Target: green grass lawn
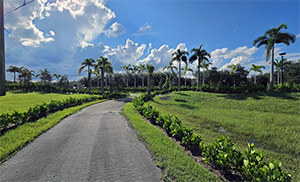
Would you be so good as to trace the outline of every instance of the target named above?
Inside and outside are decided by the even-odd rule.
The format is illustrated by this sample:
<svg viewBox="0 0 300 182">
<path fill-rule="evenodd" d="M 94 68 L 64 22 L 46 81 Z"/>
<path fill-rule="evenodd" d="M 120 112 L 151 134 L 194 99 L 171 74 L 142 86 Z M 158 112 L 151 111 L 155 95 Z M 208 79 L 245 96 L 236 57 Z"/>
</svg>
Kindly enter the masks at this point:
<svg viewBox="0 0 300 182">
<path fill-rule="evenodd" d="M 6 92 L 6 96 L 4 96 L 0 97 L 0 114 L 2 113 L 11 112 L 14 110 L 16 110 L 20 112 L 23 112 L 27 110 L 31 107 L 37 104 L 42 104 L 43 102 L 48 103 L 50 103 L 52 99 L 53 100 L 62 100 L 70 97 L 81 98 L 89 95 L 84 94 L 75 94 L 71 95 L 61 94 L 56 94 L 52 93 L 48 94 L 44 94 L 35 92 L 31 93 L 18 93 Z"/>
<path fill-rule="evenodd" d="M 185 91 L 183 92 L 175 92 L 169 95 L 171 100 L 162 100 L 158 98 L 163 96 L 155 97 L 153 102 L 149 103 L 164 114 L 170 114 L 174 116 L 178 116 L 182 121 L 184 125 L 193 128 L 194 132 L 200 134 L 206 143 L 210 143 L 214 141 L 217 136 L 230 136 L 241 151 L 245 150 L 248 142 L 255 143 L 258 150 L 266 154 L 265 159 L 267 161 L 274 159 L 283 163 L 283 169 L 292 174 L 294 181 L 300 181 L 300 97 L 300 93 L 263 93 L 241 94 L 222 94 Z"/>
<path fill-rule="evenodd" d="M 221 181 L 216 176 L 200 165 L 195 162 L 182 148 L 171 140 L 164 134 L 158 129 L 154 126 L 144 121 L 143 117 L 135 111 L 132 102 L 125 104 L 123 112 L 129 120 L 133 127 L 137 130 L 139 137 L 147 143 L 152 151 L 156 158 L 156 165 L 163 169 L 164 173 L 163 178 L 164 181 L 170 181 L 168 180 L 177 181 Z"/>
</svg>

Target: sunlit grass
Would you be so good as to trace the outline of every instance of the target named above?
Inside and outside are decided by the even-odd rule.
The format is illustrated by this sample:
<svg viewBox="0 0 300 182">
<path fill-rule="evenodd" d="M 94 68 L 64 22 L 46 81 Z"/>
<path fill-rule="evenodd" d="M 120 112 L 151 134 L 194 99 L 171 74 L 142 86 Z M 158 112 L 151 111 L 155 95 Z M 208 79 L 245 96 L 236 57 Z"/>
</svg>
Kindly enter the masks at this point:
<svg viewBox="0 0 300 182">
<path fill-rule="evenodd" d="M 33 106 L 37 104 L 42 104 L 43 102 L 48 103 L 50 103 L 52 99 L 53 100 L 61 100 L 66 99 L 70 97 L 81 98 L 82 98 L 88 95 L 84 94 L 74 94 L 70 95 L 62 94 L 54 94 L 56 93 L 44 94 L 35 92 L 31 93 L 18 93 L 6 92 L 6 96 L 1 96 L 0 99 L 0 113 L 11 112 L 15 110 L 22 112 L 23 112 L 29 109 L 28 108 Z"/>
<path fill-rule="evenodd" d="M 262 151 L 266 154 L 266 161 L 274 159 L 283 163 L 283 168 L 294 175 L 294 180 L 300 180 L 300 123 L 300 93 L 274 93 L 270 94 L 264 93 L 242 94 L 220 94 L 186 91 L 188 92 L 175 92 L 170 95 L 171 100 L 162 100 L 157 97 L 151 103 L 155 108 L 165 114 L 170 114 L 174 116 L 178 116 L 186 126 L 193 128 L 196 133 L 200 134 L 206 143 L 210 143 L 214 141 L 216 137 L 224 135 L 231 137 L 238 148 L 245 150 L 248 142 L 253 142 Z"/>
<path fill-rule="evenodd" d="M 192 158 L 190 158 L 182 148 L 171 140 L 158 129 L 152 125 L 144 121 L 142 116 L 135 112 L 134 108 L 132 103 L 128 103 L 123 107 L 123 112 L 137 131 L 139 136 L 148 144 L 156 158 L 156 165 L 164 170 L 164 180 L 171 179 L 175 181 L 220 181 L 215 176 L 206 169 L 200 165 L 195 162 Z"/>
</svg>

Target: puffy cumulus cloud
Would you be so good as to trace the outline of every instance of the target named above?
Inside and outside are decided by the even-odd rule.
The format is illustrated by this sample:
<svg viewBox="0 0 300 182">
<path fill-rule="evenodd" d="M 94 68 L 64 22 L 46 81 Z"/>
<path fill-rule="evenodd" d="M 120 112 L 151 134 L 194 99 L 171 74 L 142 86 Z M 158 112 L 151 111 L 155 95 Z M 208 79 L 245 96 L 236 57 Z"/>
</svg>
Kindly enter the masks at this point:
<svg viewBox="0 0 300 182">
<path fill-rule="evenodd" d="M 121 62 L 124 64 L 136 64 L 137 60 L 143 55 L 146 48 L 146 44 L 142 44 L 141 46 L 138 46 L 138 43 L 134 43 L 132 40 L 128 39 L 127 38 L 126 43 L 124 46 L 120 45 L 116 47 L 118 48 L 111 48 L 107 46 L 105 48 L 103 52 L 106 56 L 110 56 L 110 57 L 114 56 L 114 58 L 116 58 Z M 120 66 L 122 66 L 121 64 Z"/>
<path fill-rule="evenodd" d="M 242 46 L 244 47 L 239 47 L 233 50 L 230 50 L 229 52 L 228 48 L 217 49 L 211 52 L 212 66 L 220 68 L 220 70 L 225 69 L 227 69 L 227 65 L 239 63 L 242 64 L 242 65 L 248 63 L 253 59 L 252 56 L 254 54 L 257 52 L 258 48 L 255 47 L 249 48 L 246 46 Z M 232 60 L 228 63 L 224 64 L 224 63 L 226 59 L 230 59 Z"/>
<path fill-rule="evenodd" d="M 139 60 L 137 64 L 151 64 L 155 66 L 155 70 L 158 71 L 162 71 L 162 68 L 167 65 L 168 65 L 169 61 L 173 60 L 172 59 L 172 54 L 178 49 L 184 50 L 188 51 L 187 50 L 185 43 L 180 43 L 175 49 L 173 48 L 169 48 L 169 46 L 167 45 L 163 45 L 158 49 L 152 49 L 150 54 L 145 58 L 141 60 Z"/>
<path fill-rule="evenodd" d="M 124 26 L 116 22 L 111 25 L 109 29 L 105 29 L 109 22 L 116 17 L 115 13 L 110 9 L 105 6 L 104 1 L 98 0 L 59 0 L 53 1 L 41 0 L 37 0 L 25 6 L 5 16 L 5 28 L 9 29 L 21 42 L 24 46 L 38 46 L 42 43 L 48 43 L 55 40 L 51 32 L 52 37 L 46 36 L 49 34 L 43 33 L 50 30 L 56 33 L 65 29 L 72 31 L 73 38 L 71 39 L 76 40 L 76 46 L 82 45 L 82 42 L 91 42 L 97 38 L 102 33 L 109 37 L 116 37 L 125 32 Z M 5 10 L 9 11 L 21 5 L 19 1 L 9 1 L 5 3 Z M 52 17 L 56 17 L 55 21 L 48 21 Z M 73 41 L 68 44 L 74 45 Z"/>
<path fill-rule="evenodd" d="M 50 33 L 51 36 L 55 36 L 55 32 L 51 30 Z"/>
<path fill-rule="evenodd" d="M 110 26 L 110 27 L 105 33 L 107 37 L 112 37 L 116 38 L 118 35 L 123 34 L 125 33 L 125 29 L 123 25 L 119 23 L 115 22 L 115 23 Z"/>
<path fill-rule="evenodd" d="M 151 34 L 151 31 L 152 27 L 147 23 L 145 23 L 138 31 L 138 32 L 133 34 L 133 36 L 139 36 L 149 34 Z"/>
</svg>

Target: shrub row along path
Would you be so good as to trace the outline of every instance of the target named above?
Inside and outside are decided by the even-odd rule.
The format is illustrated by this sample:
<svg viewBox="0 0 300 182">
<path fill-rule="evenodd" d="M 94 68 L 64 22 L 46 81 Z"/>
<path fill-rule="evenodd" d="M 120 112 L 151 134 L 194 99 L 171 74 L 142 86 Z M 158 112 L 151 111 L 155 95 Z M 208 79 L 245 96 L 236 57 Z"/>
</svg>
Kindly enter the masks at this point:
<svg viewBox="0 0 300 182">
<path fill-rule="evenodd" d="M 126 102 L 130 101 L 130 98 L 124 99 L 113 100 L 101 103 L 88 107 L 77 113 L 66 118 L 50 130 L 40 136 L 10 159 L 2 164 L 0 167 L 1 182 L 8 181 L 159 181 L 161 177 L 161 171 L 156 166 L 151 155 L 142 142 L 138 140 L 136 133 L 129 127 L 126 120 L 119 113 Z"/>
</svg>

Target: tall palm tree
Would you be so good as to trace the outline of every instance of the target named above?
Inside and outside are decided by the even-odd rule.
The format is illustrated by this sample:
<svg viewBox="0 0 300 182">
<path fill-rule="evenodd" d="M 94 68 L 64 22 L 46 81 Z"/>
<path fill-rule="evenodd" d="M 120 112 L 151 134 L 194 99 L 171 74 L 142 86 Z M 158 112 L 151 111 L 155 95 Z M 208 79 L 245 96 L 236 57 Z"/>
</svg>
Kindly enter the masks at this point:
<svg viewBox="0 0 300 182">
<path fill-rule="evenodd" d="M 203 84 L 202 82 L 203 86 L 205 83 L 205 79 L 204 81 L 205 77 L 205 69 L 208 70 L 209 65 L 213 64 L 210 62 L 206 62 L 205 58 L 200 65 L 200 66 L 203 70 Z"/>
<path fill-rule="evenodd" d="M 175 72 L 174 73 L 174 69 L 178 70 L 177 69 L 176 65 L 175 67 L 172 61 L 170 61 L 168 66 L 163 67 L 163 71 L 164 70 L 166 69 L 171 71 L 170 76 L 170 87 L 172 87 L 172 76 L 174 76 Z"/>
<path fill-rule="evenodd" d="M 133 75 L 134 79 L 134 88 L 136 88 L 136 80 L 137 74 L 139 71 L 139 69 L 137 65 L 132 65 L 132 68 L 129 68 L 129 69 Z"/>
<path fill-rule="evenodd" d="M 284 30 L 282 29 L 287 29 L 287 24 L 283 23 L 276 28 L 274 28 L 267 30 L 263 36 L 260 36 L 253 41 L 253 45 L 254 47 L 257 43 L 257 47 L 260 47 L 261 45 L 265 45 L 266 53 L 266 61 L 268 62 L 270 56 L 271 54 L 270 78 L 270 82 L 268 90 L 271 92 L 273 91 L 274 71 L 274 45 L 276 44 L 283 43 L 287 45 L 288 46 L 296 41 L 296 37 L 294 34 L 282 31 Z"/>
<path fill-rule="evenodd" d="M 54 77 L 56 77 L 57 81 L 57 84 L 59 79 L 59 78 L 63 76 L 60 74 L 55 73 L 51 76 Z"/>
<path fill-rule="evenodd" d="M 266 68 L 264 66 L 260 66 L 253 64 L 250 65 L 252 66 L 249 71 L 249 72 L 254 71 L 255 72 L 254 77 L 254 84 L 256 84 L 256 72 L 259 72 L 261 76 L 262 74 L 262 70 L 261 72 L 262 67 L 264 69 Z"/>
<path fill-rule="evenodd" d="M 106 65 L 105 69 L 107 74 L 109 75 L 110 79 L 109 86 L 110 84 L 110 91 L 112 94 L 113 90 L 113 78 L 112 77 L 114 73 L 113 71 L 113 67 L 112 64 L 108 64 L 110 65 Z"/>
<path fill-rule="evenodd" d="M 15 66 L 11 66 L 13 65 L 9 66 L 9 68 L 5 71 L 12 73 L 14 73 L 14 83 L 16 83 L 16 72 L 17 74 L 20 70 L 21 69 Z"/>
<path fill-rule="evenodd" d="M 183 70 L 183 74 L 185 81 L 185 88 L 186 86 L 186 74 L 188 71 L 192 72 L 194 71 L 190 68 L 188 68 L 188 65 L 187 62 L 184 68 L 180 68 Z"/>
<path fill-rule="evenodd" d="M 281 59 L 280 61 L 276 59 L 275 58 L 274 65 L 275 67 L 278 72 L 277 73 L 277 78 L 278 76 L 277 83 L 278 85 L 279 83 L 279 71 L 281 75 L 280 78 L 280 83 L 283 84 L 283 66 L 288 65 L 292 64 L 291 63 L 289 60 L 288 62 L 286 58 L 282 59 L 284 60 Z"/>
<path fill-rule="evenodd" d="M 195 53 L 189 58 L 189 61 L 192 65 L 192 63 L 197 60 L 198 62 L 197 68 L 198 68 L 197 85 L 196 91 L 199 91 L 200 79 L 200 66 L 203 61 L 204 60 L 209 61 L 208 57 L 209 58 L 211 57 L 210 53 L 209 53 L 204 49 L 202 49 L 202 45 L 203 47 L 202 43 L 197 50 L 197 48 L 193 48 L 191 51 L 191 53 Z"/>
<path fill-rule="evenodd" d="M 226 67 L 231 69 L 229 73 L 230 73 L 231 76 L 233 72 L 237 70 L 240 65 L 241 67 L 241 64 L 240 63 L 234 64 L 233 64 Z M 234 87 L 236 83 L 236 78 L 234 76 Z"/>
<path fill-rule="evenodd" d="M 95 66 L 95 69 L 99 69 L 101 72 L 101 92 L 104 93 L 104 76 L 106 69 L 107 66 L 112 64 L 111 63 L 111 62 L 108 61 L 108 58 L 101 56 L 100 55 L 99 59 L 96 60 L 97 62 Z"/>
<path fill-rule="evenodd" d="M 178 50 L 172 54 L 172 61 L 177 61 L 178 63 L 178 91 L 180 91 L 180 85 L 181 69 L 181 61 L 184 61 L 182 62 L 187 63 L 187 57 L 185 55 L 189 56 L 188 55 L 190 54 L 186 51 L 181 51 L 180 49 L 176 49 Z"/>
<path fill-rule="evenodd" d="M 152 98 L 151 97 L 150 84 L 150 80 L 155 69 L 156 68 L 152 65 L 147 64 L 146 67 L 147 72 L 148 76 L 148 84 L 147 82 L 148 90 L 148 99 Z"/>
<path fill-rule="evenodd" d="M 128 84 L 128 76 L 130 68 L 131 65 L 129 63 L 128 65 L 124 65 L 123 67 L 120 67 L 125 70 L 127 75 L 126 77 L 127 83 L 126 81 L 127 87 L 127 89 L 129 85 Z"/>
<path fill-rule="evenodd" d="M 88 77 L 88 86 L 89 94 L 91 94 L 90 89 L 90 82 L 92 70 L 90 67 L 95 65 L 95 60 L 92 58 L 86 58 L 81 64 L 81 65 L 78 70 L 78 75 L 80 76 L 82 70 L 86 67 L 87 67 Z"/>
<path fill-rule="evenodd" d="M 142 83 L 142 87 L 144 87 L 144 77 L 143 73 L 146 69 L 146 68 L 145 64 L 140 64 L 138 67 L 140 75 L 141 73 Z"/>
</svg>

